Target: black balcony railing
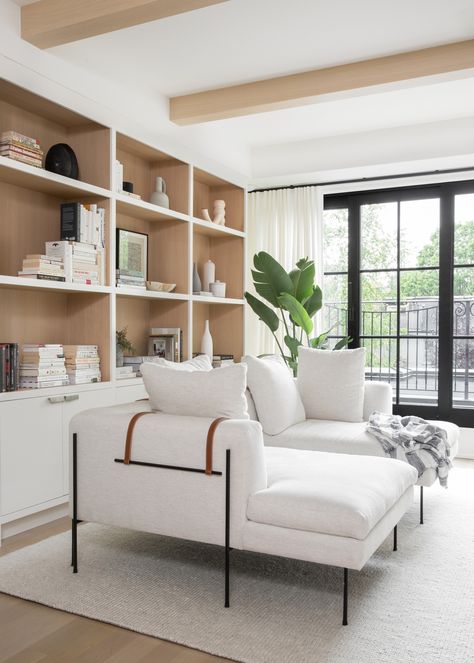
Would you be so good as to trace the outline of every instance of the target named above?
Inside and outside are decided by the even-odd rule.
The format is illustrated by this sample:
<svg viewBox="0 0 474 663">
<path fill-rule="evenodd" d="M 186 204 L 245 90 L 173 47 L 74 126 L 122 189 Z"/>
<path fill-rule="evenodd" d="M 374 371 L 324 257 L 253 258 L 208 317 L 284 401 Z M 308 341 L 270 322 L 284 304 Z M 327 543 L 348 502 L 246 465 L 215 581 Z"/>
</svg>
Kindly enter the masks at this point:
<svg viewBox="0 0 474 663">
<path fill-rule="evenodd" d="M 432 298 L 410 298 L 403 301 L 400 306 L 399 360 L 398 364 L 400 401 L 430 404 L 437 403 L 438 381 L 438 354 L 439 310 L 438 301 Z M 366 374 L 368 379 L 390 381 L 395 387 L 397 380 L 397 302 L 392 300 L 363 302 L 361 314 L 361 342 L 367 349 Z M 454 346 L 453 351 L 453 399 L 456 406 L 474 407 L 474 297 L 459 297 L 454 300 L 453 321 Z M 344 336 L 347 332 L 347 303 L 327 302 L 324 308 L 324 327 L 332 329 L 332 336 Z"/>
</svg>

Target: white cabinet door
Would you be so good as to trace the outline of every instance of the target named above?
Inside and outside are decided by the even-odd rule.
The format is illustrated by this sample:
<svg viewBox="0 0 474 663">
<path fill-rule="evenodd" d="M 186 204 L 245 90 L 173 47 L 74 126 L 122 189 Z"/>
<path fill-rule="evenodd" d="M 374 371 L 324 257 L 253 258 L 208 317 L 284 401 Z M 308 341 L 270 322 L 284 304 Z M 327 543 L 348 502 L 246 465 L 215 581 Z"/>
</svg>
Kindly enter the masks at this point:
<svg viewBox="0 0 474 663">
<path fill-rule="evenodd" d="M 146 398 L 148 398 L 148 395 L 146 391 L 142 381 L 137 379 L 138 385 L 122 385 L 118 384 L 115 390 L 116 394 L 115 399 L 115 403 L 120 404 L 127 403 Z"/>
<path fill-rule="evenodd" d="M 63 490 L 64 494 L 68 494 L 69 490 L 69 427 L 72 417 L 82 411 L 94 408 L 114 405 L 114 390 L 112 387 L 108 389 L 99 389 L 96 391 L 92 391 L 73 393 L 68 393 L 62 406 L 63 415 L 62 420 L 63 475 Z"/>
<path fill-rule="evenodd" d="M 62 428 L 62 403 L 50 403 L 47 397 L 40 397 L 0 403 L 0 499 L 1 515 L 9 514 L 59 497 L 64 494 Z"/>
</svg>

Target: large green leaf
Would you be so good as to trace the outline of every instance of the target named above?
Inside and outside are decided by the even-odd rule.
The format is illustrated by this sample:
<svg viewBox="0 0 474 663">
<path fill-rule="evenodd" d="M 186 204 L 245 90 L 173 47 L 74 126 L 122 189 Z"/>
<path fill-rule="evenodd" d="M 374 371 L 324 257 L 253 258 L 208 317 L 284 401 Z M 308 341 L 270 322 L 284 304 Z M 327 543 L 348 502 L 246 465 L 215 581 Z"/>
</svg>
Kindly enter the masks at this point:
<svg viewBox="0 0 474 663">
<path fill-rule="evenodd" d="M 334 350 L 340 350 L 344 348 L 352 339 L 352 338 L 348 336 L 339 340 L 334 347 Z"/>
<path fill-rule="evenodd" d="M 295 324 L 303 329 L 306 334 L 310 334 L 313 329 L 313 323 L 307 312 L 300 302 L 298 302 L 294 296 L 286 292 L 278 297 L 279 304 L 290 313 L 291 318 Z"/>
<path fill-rule="evenodd" d="M 284 341 L 286 345 L 289 349 L 293 356 L 297 356 L 298 354 L 298 347 L 302 345 L 302 343 L 297 339 L 288 335 L 285 335 L 284 340 Z"/>
<path fill-rule="evenodd" d="M 259 318 L 262 321 L 267 325 L 272 332 L 277 332 L 279 325 L 279 319 L 276 313 L 269 307 L 266 304 L 255 297 L 250 293 L 246 292 L 245 297 L 249 305 Z"/>
<path fill-rule="evenodd" d="M 255 269 L 252 272 L 255 288 L 258 294 L 271 303 L 275 308 L 279 306 L 278 298 L 281 293 L 293 291 L 293 284 L 291 278 L 281 265 L 271 256 L 267 253 L 262 251 L 258 253 L 254 256 L 254 265 Z"/>
<path fill-rule="evenodd" d="M 313 318 L 316 313 L 322 308 L 323 300 L 323 296 L 321 288 L 318 286 L 314 286 L 313 291 L 309 298 L 303 303 L 304 307 L 308 314 L 310 318 Z"/>
<path fill-rule="evenodd" d="M 322 349 L 322 347 L 326 341 L 329 335 L 330 331 L 327 331 L 312 339 L 311 338 L 310 344 L 312 348 L 318 349 Z"/>
<path fill-rule="evenodd" d="M 305 258 L 297 262 L 297 267 L 290 272 L 289 275 L 293 283 L 293 294 L 298 301 L 302 303 L 311 296 L 313 292 L 315 273 L 315 269 L 314 262 Z"/>
</svg>

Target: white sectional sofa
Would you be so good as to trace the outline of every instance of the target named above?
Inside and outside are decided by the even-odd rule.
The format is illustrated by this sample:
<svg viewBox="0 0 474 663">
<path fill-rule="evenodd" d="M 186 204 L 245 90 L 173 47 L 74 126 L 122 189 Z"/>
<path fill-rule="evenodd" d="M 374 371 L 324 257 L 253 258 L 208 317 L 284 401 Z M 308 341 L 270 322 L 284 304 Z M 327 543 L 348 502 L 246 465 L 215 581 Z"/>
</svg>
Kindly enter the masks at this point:
<svg viewBox="0 0 474 663">
<path fill-rule="evenodd" d="M 367 420 L 372 412 L 377 411 L 387 414 L 392 414 L 392 388 L 387 382 L 367 381 L 364 385 L 363 422 L 353 422 L 315 419 L 307 419 L 291 426 L 279 434 L 271 435 L 264 433 L 264 442 L 266 446 L 329 452 L 340 454 L 351 454 L 367 456 L 386 457 L 382 447 L 374 437 L 366 432 Z M 439 421 L 432 421 L 432 423 L 446 430 L 451 459 L 457 455 L 459 441 L 459 430 L 458 426 L 449 422 Z M 421 486 L 420 513 L 420 522 L 423 523 L 423 487 L 431 486 L 436 480 L 436 472 L 432 469 L 428 469 L 418 478 L 417 485 Z M 251 420 L 258 420 L 257 409 L 250 393 L 247 389 L 248 409 Z"/>
<path fill-rule="evenodd" d="M 229 555 L 232 548 L 339 566 L 344 569 L 343 625 L 347 623 L 347 601 L 348 569 L 360 570 L 389 534 L 396 529 L 397 524 L 412 503 L 417 474 L 408 464 L 390 459 L 265 446 L 260 424 L 253 421 L 232 419 L 223 422 L 216 428 L 212 456 L 212 475 L 204 474 L 210 418 L 157 413 L 139 419 L 134 430 L 131 464 L 124 464 L 124 446 L 129 422 L 135 413 L 151 409 L 147 401 L 90 410 L 77 415 L 71 422 L 72 445 L 71 466 L 73 492 L 72 513 L 73 568 L 77 573 L 81 531 L 76 525 L 83 520 L 225 546 L 225 605 L 229 606 Z"/>
</svg>

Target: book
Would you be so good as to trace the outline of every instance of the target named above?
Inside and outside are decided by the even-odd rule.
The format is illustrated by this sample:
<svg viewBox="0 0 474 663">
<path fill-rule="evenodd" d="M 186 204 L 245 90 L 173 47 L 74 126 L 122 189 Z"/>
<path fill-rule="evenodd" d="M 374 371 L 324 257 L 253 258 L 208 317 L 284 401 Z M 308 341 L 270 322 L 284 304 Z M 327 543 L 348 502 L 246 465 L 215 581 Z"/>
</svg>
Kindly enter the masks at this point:
<svg viewBox="0 0 474 663">
<path fill-rule="evenodd" d="M 63 276 L 59 276 L 48 274 L 43 274 L 39 273 L 35 274 L 26 274 L 19 272 L 17 276 L 24 278 L 31 278 L 39 280 L 45 280 L 61 282 L 65 282 L 66 278 Z"/>
<path fill-rule="evenodd" d="M 16 391 L 19 387 L 19 360 L 18 362 L 19 347 L 17 343 L 0 343 L 0 392 Z"/>
<path fill-rule="evenodd" d="M 9 141 L 13 140 L 26 145 L 30 146 L 34 148 L 36 147 L 40 148 L 40 146 L 36 139 L 22 134 L 13 130 L 5 131 L 0 135 L 0 141 Z"/>
</svg>

